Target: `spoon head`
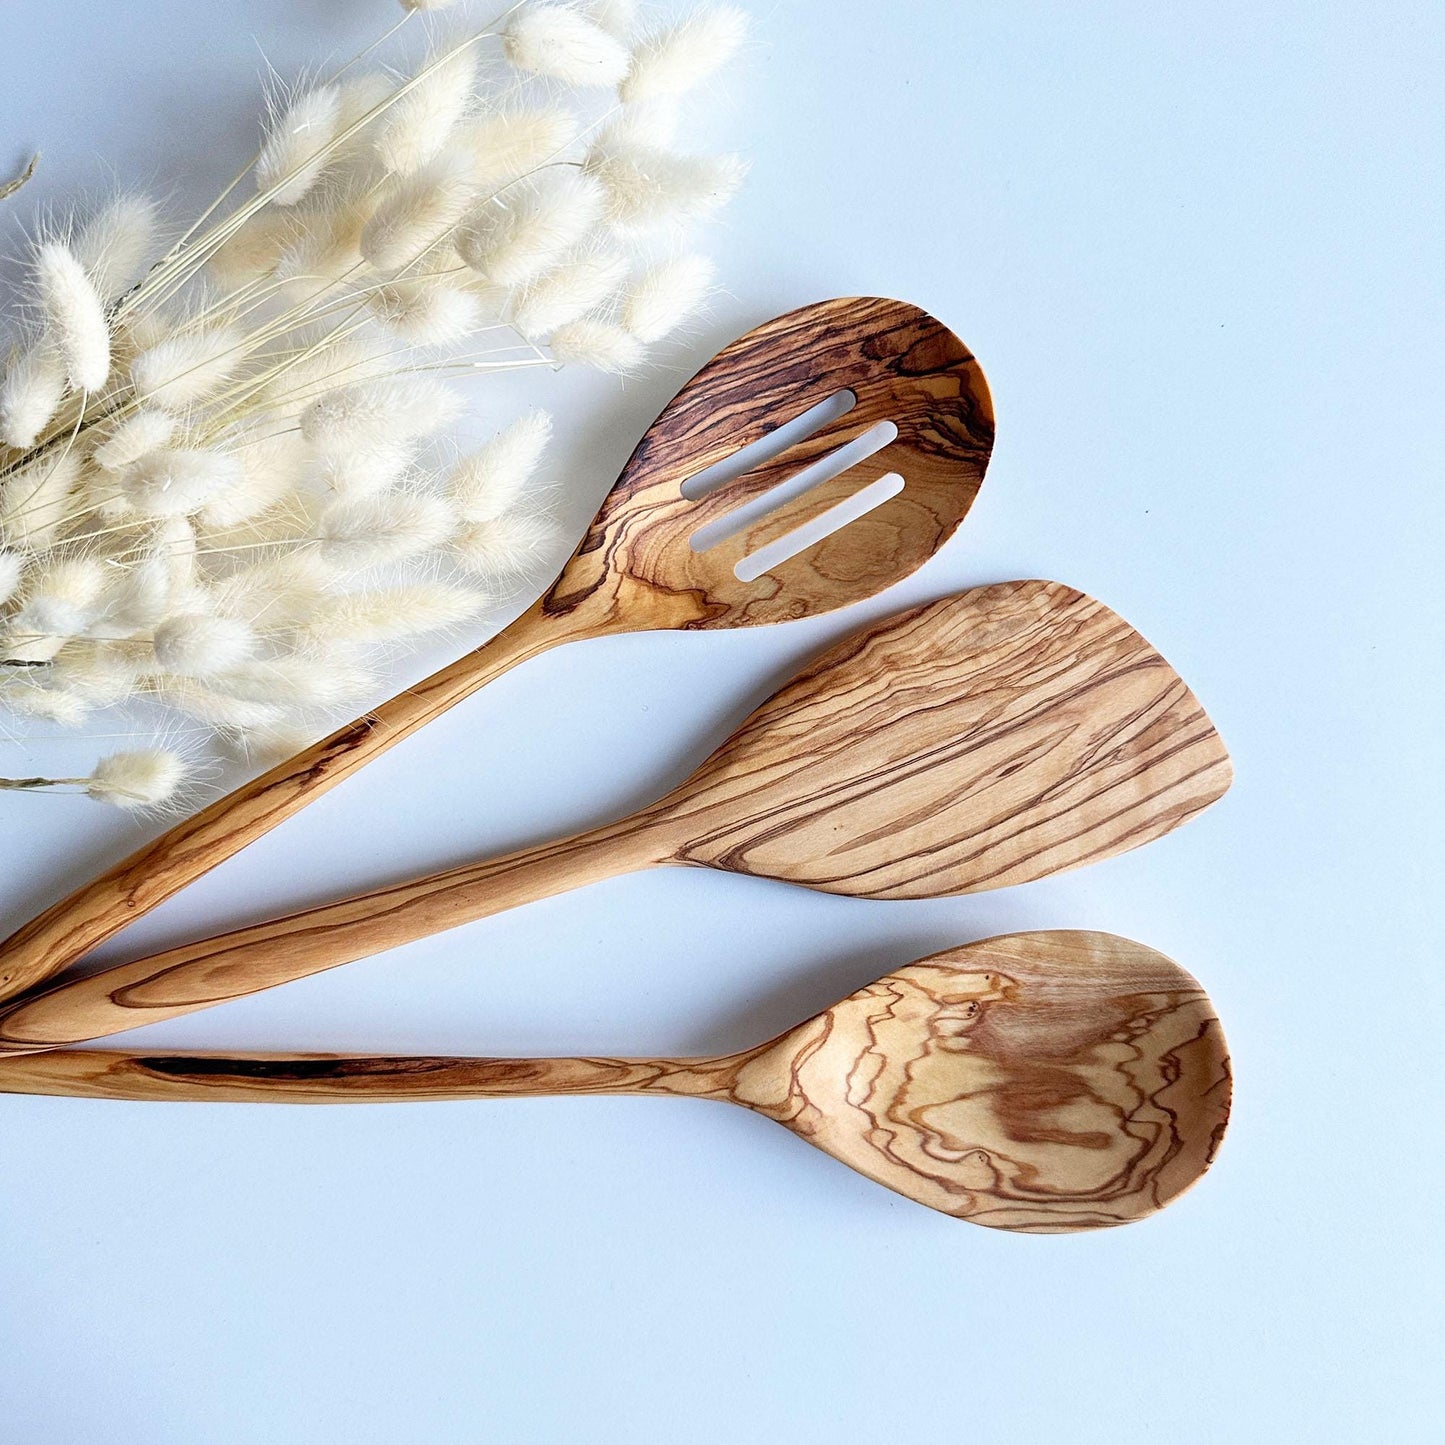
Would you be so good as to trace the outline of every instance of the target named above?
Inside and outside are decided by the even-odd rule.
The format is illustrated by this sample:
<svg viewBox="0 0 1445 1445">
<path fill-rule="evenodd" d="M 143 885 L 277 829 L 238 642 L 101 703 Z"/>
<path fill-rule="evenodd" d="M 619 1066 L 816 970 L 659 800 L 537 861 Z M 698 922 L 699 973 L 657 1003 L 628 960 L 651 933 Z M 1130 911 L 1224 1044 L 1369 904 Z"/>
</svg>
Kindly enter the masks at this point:
<svg viewBox="0 0 1445 1445">
<path fill-rule="evenodd" d="M 570 563 L 541 604 L 548 615 L 579 613 L 592 630 L 735 627 L 806 617 L 868 597 L 913 571 L 946 541 L 973 503 L 994 441 L 991 403 L 983 375 L 967 348 L 942 324 L 915 306 L 879 298 L 846 298 L 807 306 L 756 328 L 722 351 L 689 382 L 647 431 Z M 853 406 L 781 452 L 700 496 L 684 497 L 684 484 L 839 393 L 852 394 Z M 771 560 L 765 549 L 895 473 L 903 478 L 902 490 L 789 559 Z M 806 470 L 849 443 L 880 441 L 896 426 L 896 437 L 833 479 L 805 486 L 822 469 Z"/>
<path fill-rule="evenodd" d="M 984 890 L 1040 878 L 1129 849 L 1167 832 L 1222 795 L 1232 778 L 1227 752 L 1197 700 L 1165 660 L 1121 618 L 1085 594 L 1055 583 L 1032 580 L 982 587 L 894 616 L 845 639 L 765 703 L 661 808 L 677 837 L 677 860 L 794 882 L 831 892 L 878 898 L 917 898 Z"/>
<path fill-rule="evenodd" d="M 1147 947 L 1109 934 L 1057 931 L 1004 936 L 943 952 L 890 974 L 778 1040 L 748 1064 L 738 1080 L 741 1099 L 860 1172 L 925 1205 L 989 1227 L 1032 1233 L 1068 1232 L 1123 1224 L 1157 1211 L 1193 1184 L 1212 1163 L 1227 1123 L 1231 1094 L 1229 1059 L 1215 1009 L 1197 982 L 1177 964 Z"/>
</svg>

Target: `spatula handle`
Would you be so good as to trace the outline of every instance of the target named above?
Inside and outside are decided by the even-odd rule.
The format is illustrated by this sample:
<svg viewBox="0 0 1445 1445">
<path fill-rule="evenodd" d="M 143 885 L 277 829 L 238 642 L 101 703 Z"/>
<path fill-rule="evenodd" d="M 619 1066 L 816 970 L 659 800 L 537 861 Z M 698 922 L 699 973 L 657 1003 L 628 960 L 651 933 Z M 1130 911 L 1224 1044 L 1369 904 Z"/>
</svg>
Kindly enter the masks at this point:
<svg viewBox="0 0 1445 1445">
<path fill-rule="evenodd" d="M 667 847 L 643 815 L 567 839 L 415 880 L 194 943 L 63 984 L 0 1008 L 0 1053 L 28 1052 L 81 1042 L 188 1013 L 310 975 L 532 901 L 665 860 Z"/>
<path fill-rule="evenodd" d="M 580 634 L 548 616 L 539 603 L 482 646 L 290 759 L 210 804 L 43 912 L 0 945 L 0 1001 L 19 994 L 50 977 L 299 810 L 377 756 L 518 663 Z"/>
<path fill-rule="evenodd" d="M 428 1101 L 552 1095 L 649 1093 L 726 1098 L 746 1056 L 686 1060 L 593 1058 L 506 1059 L 416 1056 L 151 1054 L 107 1050 L 58 1050 L 47 1053 L 0 1059 L 0 1093 L 142 1101 L 209 1101 L 307 1104 Z"/>
</svg>

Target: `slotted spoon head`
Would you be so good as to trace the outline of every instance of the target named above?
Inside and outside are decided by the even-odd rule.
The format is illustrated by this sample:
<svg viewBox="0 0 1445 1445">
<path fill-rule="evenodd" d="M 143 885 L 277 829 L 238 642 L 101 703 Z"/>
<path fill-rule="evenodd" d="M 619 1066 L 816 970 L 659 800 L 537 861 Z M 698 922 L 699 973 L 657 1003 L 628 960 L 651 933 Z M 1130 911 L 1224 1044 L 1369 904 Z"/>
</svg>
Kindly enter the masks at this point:
<svg viewBox="0 0 1445 1445">
<path fill-rule="evenodd" d="M 993 423 L 987 384 L 971 354 L 952 332 L 916 306 L 879 298 L 844 298 L 805 307 L 760 326 L 722 351 L 687 384 L 647 431 L 575 554 L 541 604 L 548 614 L 582 613 L 594 629 L 738 627 L 806 617 L 868 597 L 912 572 L 945 542 L 966 514 L 980 485 L 992 447 Z M 765 516 L 753 516 L 736 534 L 701 551 L 695 538 L 813 463 L 886 423 L 897 427 L 896 438 L 842 474 L 783 501 Z M 693 501 L 683 495 L 683 484 L 842 391 L 855 397 L 853 408 L 772 458 Z M 846 526 L 747 581 L 737 576 L 737 565 L 895 472 L 903 481 L 901 490 Z"/>
<path fill-rule="evenodd" d="M 1207 994 L 1181 966 L 1146 946 L 1102 932 L 1048 931 L 999 937 L 949 950 L 893 972 L 777 1040 L 739 1072 L 736 1095 L 844 1163 L 920 1203 L 979 1224 L 1028 1233 L 1065 1232 L 1123 1224 L 1157 1211 L 1197 1181 L 1213 1161 L 1228 1119 L 1231 1097 L 1230 1060 L 1217 1016 Z"/>
<path fill-rule="evenodd" d="M 1050 581 L 1026 581 L 981 587 L 887 618 L 838 644 L 766 702 L 659 808 L 679 861 L 790 881 L 830 892 L 878 898 L 919 898 L 984 890 L 1037 879 L 1122 852 L 1166 833 L 1221 796 L 1232 780 L 1228 754 L 1198 701 L 1162 656 L 1116 613 L 1076 590 Z"/>
</svg>

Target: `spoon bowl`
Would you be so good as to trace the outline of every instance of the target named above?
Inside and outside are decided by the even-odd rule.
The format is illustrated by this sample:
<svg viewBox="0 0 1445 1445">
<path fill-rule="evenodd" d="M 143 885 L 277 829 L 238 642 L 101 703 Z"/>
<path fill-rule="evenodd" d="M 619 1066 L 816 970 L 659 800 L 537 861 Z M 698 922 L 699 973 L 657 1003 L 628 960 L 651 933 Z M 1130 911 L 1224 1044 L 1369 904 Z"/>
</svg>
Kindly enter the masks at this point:
<svg viewBox="0 0 1445 1445">
<path fill-rule="evenodd" d="M 787 1088 L 786 1104 L 760 1093 L 760 1106 L 811 1143 L 878 1182 L 933 1208 L 983 1224 L 1024 1232 L 1061 1232 L 1123 1223 L 1155 1211 L 1192 1185 L 1210 1165 L 1227 1121 L 1231 1087 L 1229 1061 L 1218 1019 L 1201 987 L 1174 962 L 1142 945 L 1101 933 L 1039 932 L 998 938 L 946 952 L 897 970 L 784 1036 L 760 1062 L 759 1078 Z"/>
<path fill-rule="evenodd" d="M 555 1094 L 663 1093 L 724 1100 L 765 1115 L 848 1166 L 922 1205 L 988 1227 L 1028 1233 L 1068 1232 L 1124 1224 L 1159 1210 L 1198 1180 L 1216 1157 L 1232 1098 L 1229 1058 L 1214 1007 L 1195 979 L 1161 953 L 1125 939 L 1097 932 L 1050 931 L 1009 935 L 958 947 L 898 969 L 768 1043 L 735 1055 L 708 1059 L 483 1059 L 388 1056 L 149 1054 L 106 1050 L 66 1050 L 0 1059 L 0 1091 L 131 1100 L 198 1100 L 312 1103 L 389 1102 Z"/>
<path fill-rule="evenodd" d="M 569 617 L 596 632 L 654 627 L 727 628 L 779 622 L 819 614 L 869 596 L 914 571 L 946 542 L 971 507 L 989 461 L 994 433 L 990 395 L 978 363 L 951 330 L 917 307 L 885 298 L 855 297 L 811 305 L 759 326 L 723 350 L 690 381 L 648 430 L 607 497 L 577 551 L 538 607 L 547 618 Z M 737 575 L 741 565 L 891 476 L 902 478 L 902 489 L 848 522 L 804 550 L 748 577 Z M 840 395 L 848 408 L 776 453 L 697 495 L 687 483 L 763 441 L 780 428 Z M 822 467 L 834 455 L 852 464 L 824 481 Z M 855 461 L 857 443 L 893 438 Z M 723 536 L 718 529 L 732 516 L 740 525 Z"/>
</svg>

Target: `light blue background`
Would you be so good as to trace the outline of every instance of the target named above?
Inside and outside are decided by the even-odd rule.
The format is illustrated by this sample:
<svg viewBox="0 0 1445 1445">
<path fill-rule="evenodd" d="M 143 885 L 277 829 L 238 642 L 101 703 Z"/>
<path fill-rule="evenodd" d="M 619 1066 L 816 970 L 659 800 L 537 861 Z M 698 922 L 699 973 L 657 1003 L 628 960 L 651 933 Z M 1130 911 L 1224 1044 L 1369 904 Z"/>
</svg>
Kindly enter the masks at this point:
<svg viewBox="0 0 1445 1445">
<path fill-rule="evenodd" d="M 891 1441 L 1417 1441 L 1440 1432 L 1441 654 L 1441 7 L 1424 3 L 965 3 L 961 0 L 762 0 L 756 43 L 705 139 L 746 148 L 756 170 L 713 245 L 729 289 L 698 336 L 643 379 L 549 382 L 570 437 L 567 496 L 578 526 L 660 403 L 713 346 L 767 315 L 822 295 L 871 290 L 919 301 L 956 328 L 982 358 L 999 402 L 999 445 L 982 498 L 948 552 L 903 587 L 853 612 L 758 634 L 624 639 L 554 654 L 507 678 L 133 929 L 108 958 L 596 820 L 650 798 L 814 649 L 870 616 L 977 582 L 1044 574 L 1090 589 L 1135 622 L 1191 680 L 1237 757 L 1238 784 L 1222 805 L 1160 844 L 1084 872 L 1005 893 L 916 905 L 856 902 L 700 872 L 631 877 L 133 1037 L 146 1044 L 617 1053 L 713 1051 L 752 1043 L 901 961 L 965 939 L 1023 927 L 1104 927 L 1159 946 L 1200 974 L 1224 1015 L 1238 1070 L 1237 1111 L 1218 1166 L 1196 1191 L 1151 1222 L 1094 1236 L 1014 1239 L 912 1207 L 744 1112 L 679 1101 L 602 1099 L 322 1111 L 0 1099 L 0 1442 L 16 1445 L 350 1442 Z M 282 72 L 358 46 L 392 16 L 384 0 L 8 4 L 0 20 L 0 166 L 43 147 L 44 170 L 0 226 L 84 187 L 165 179 L 183 205 L 216 190 L 248 148 L 259 44 Z M 79 803 L 11 796 L 0 803 L 7 928 L 154 829 Z"/>
</svg>

